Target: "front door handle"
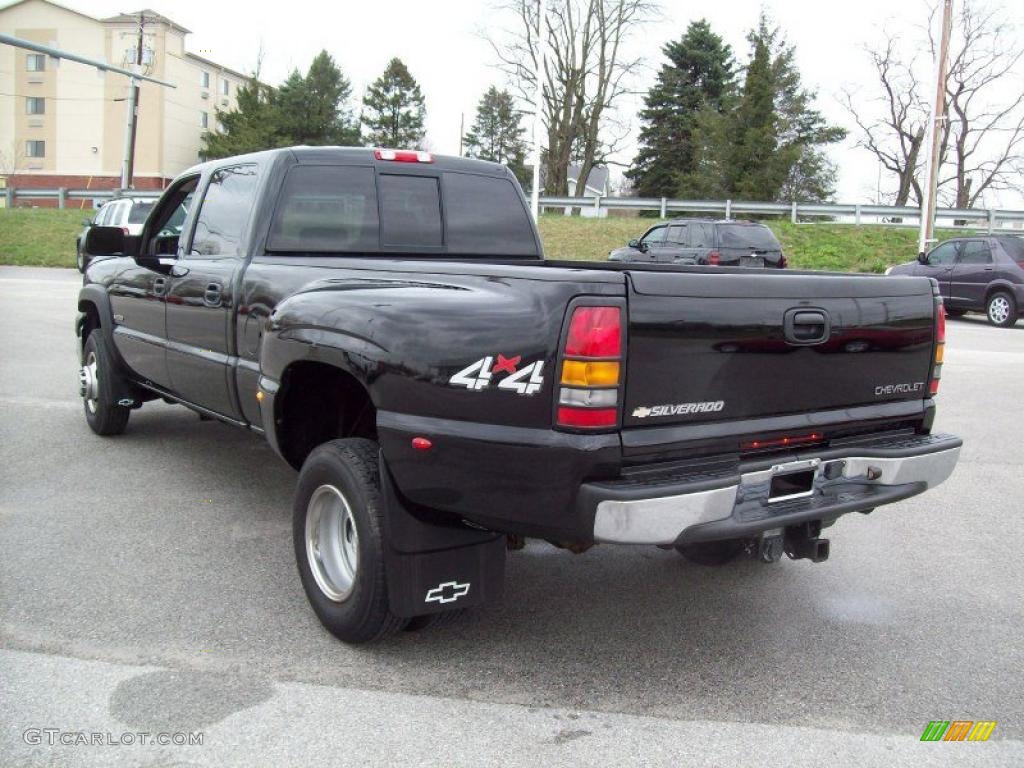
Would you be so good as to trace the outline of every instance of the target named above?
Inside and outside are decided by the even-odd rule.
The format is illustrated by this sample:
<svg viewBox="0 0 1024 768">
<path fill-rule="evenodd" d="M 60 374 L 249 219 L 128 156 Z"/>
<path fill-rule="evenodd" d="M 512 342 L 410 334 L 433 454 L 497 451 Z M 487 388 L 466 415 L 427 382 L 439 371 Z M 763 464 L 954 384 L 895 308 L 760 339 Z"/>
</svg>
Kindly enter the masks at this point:
<svg viewBox="0 0 1024 768">
<path fill-rule="evenodd" d="M 167 282 L 166 278 L 161 276 L 154 279 L 153 281 L 152 288 L 154 295 L 159 296 L 163 296 L 165 292 Z"/>
<path fill-rule="evenodd" d="M 207 306 L 214 307 L 219 307 L 222 302 L 222 287 L 220 283 L 212 282 L 207 284 L 204 294 L 204 302 Z"/>
</svg>

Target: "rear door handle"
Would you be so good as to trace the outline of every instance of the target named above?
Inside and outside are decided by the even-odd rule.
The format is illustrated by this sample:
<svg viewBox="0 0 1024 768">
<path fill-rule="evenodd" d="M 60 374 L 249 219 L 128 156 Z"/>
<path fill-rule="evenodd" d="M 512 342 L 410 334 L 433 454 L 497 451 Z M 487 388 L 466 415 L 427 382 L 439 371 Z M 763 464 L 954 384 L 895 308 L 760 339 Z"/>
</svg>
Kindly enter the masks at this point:
<svg viewBox="0 0 1024 768">
<path fill-rule="evenodd" d="M 793 345 L 813 345 L 823 343 L 829 339 L 831 334 L 831 321 L 827 312 L 821 309 L 807 308 L 795 308 L 787 311 L 784 316 L 783 330 L 786 341 Z"/>
<path fill-rule="evenodd" d="M 222 287 L 220 283 L 212 282 L 207 284 L 204 294 L 204 302 L 207 306 L 214 307 L 220 307 L 222 300 Z"/>
</svg>

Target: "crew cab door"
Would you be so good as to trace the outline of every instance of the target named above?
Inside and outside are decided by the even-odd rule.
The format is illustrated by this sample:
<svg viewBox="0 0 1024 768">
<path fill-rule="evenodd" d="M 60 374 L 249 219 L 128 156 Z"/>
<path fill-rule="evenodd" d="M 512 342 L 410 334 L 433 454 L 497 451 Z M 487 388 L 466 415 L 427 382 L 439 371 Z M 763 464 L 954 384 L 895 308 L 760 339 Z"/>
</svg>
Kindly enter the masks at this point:
<svg viewBox="0 0 1024 768">
<path fill-rule="evenodd" d="M 987 240 L 979 238 L 964 240 L 951 277 L 949 294 L 947 302 L 951 308 L 980 309 L 984 307 L 988 286 L 995 276 L 992 252 Z"/>
<path fill-rule="evenodd" d="M 918 265 L 915 274 L 933 278 L 938 281 L 941 295 L 945 300 L 950 298 L 950 285 L 956 260 L 960 247 L 960 241 L 952 240 L 939 245 L 927 254 L 927 263 Z"/>
<path fill-rule="evenodd" d="M 234 342 L 233 319 L 236 302 L 236 279 L 244 263 L 247 245 L 247 230 L 257 192 L 258 168 L 257 164 L 241 164 L 213 170 L 196 204 L 191 236 L 180 250 L 181 255 L 168 288 L 166 300 L 167 361 L 172 391 L 184 400 L 230 418 L 241 418 L 233 381 L 237 355 Z"/>
</svg>

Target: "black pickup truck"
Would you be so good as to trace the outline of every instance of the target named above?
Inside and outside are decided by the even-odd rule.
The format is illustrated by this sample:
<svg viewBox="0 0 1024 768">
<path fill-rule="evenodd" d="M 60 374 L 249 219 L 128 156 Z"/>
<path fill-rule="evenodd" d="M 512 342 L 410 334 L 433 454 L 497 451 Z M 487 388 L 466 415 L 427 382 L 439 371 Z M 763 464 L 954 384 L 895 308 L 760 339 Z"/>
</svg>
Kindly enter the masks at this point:
<svg viewBox="0 0 1024 768">
<path fill-rule="evenodd" d="M 90 261 L 78 301 L 82 396 L 88 425 L 100 436 L 125 431 L 131 411 L 158 397 L 261 435 L 299 473 L 294 505 L 294 544 L 301 580 L 315 612 L 330 631 L 348 643 L 372 640 L 500 596 L 506 550 L 533 536 L 577 552 L 597 542 L 674 547 L 694 561 L 713 564 L 744 553 L 772 562 L 782 556 L 823 561 L 830 550 L 820 531 L 846 512 L 866 512 L 923 492 L 947 479 L 957 462 L 961 440 L 931 432 L 943 351 L 944 315 L 934 280 L 921 278 L 546 260 L 520 188 L 503 165 L 409 151 L 302 147 L 208 162 L 184 173 L 167 188 L 138 237 L 96 226 L 85 239 Z"/>
</svg>

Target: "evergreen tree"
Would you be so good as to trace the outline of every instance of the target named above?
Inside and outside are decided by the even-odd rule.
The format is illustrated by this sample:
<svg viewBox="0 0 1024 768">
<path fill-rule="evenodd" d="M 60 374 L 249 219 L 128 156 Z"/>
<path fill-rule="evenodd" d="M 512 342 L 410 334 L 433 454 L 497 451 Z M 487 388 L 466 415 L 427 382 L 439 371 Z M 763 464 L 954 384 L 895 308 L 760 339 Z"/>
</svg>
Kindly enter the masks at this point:
<svg viewBox="0 0 1024 768">
<path fill-rule="evenodd" d="M 822 152 L 821 145 L 837 142 L 846 136 L 845 128 L 828 125 L 820 112 L 813 108 L 814 94 L 803 89 L 795 62 L 795 49 L 785 43 L 778 28 L 771 27 L 765 13 L 761 13 L 757 28 L 747 36 L 753 51 L 746 72 L 742 92 L 728 131 L 729 146 L 722 148 L 727 159 L 726 186 L 731 196 L 744 199 L 779 200 L 785 192 L 805 200 L 826 200 L 833 194 L 836 170 Z"/>
<path fill-rule="evenodd" d="M 513 98 L 507 91 L 491 86 L 480 100 L 473 125 L 463 138 L 466 156 L 506 164 L 522 184 L 526 184 L 529 176 L 525 162 L 526 150 L 520 116 L 515 110 Z"/>
<path fill-rule="evenodd" d="M 425 101 L 418 84 L 402 61 L 393 57 L 381 76 L 368 87 L 363 101 L 364 109 L 361 120 L 367 129 L 366 142 L 372 146 L 396 148 L 423 148 L 425 137 Z"/>
<path fill-rule="evenodd" d="M 735 65 L 730 47 L 712 30 L 706 19 L 690 23 L 684 35 L 677 41 L 666 44 L 662 50 L 668 61 L 662 66 L 655 84 L 645 97 L 645 107 L 640 114 L 643 124 L 639 139 L 639 151 L 627 176 L 633 183 L 637 195 L 643 197 L 694 196 L 687 188 L 691 180 L 698 181 L 694 172 L 698 148 L 694 145 L 694 131 L 704 110 L 720 113 L 727 108 L 735 86 Z M 705 123 L 714 118 L 704 115 Z"/>
<path fill-rule="evenodd" d="M 258 81 L 258 72 L 244 85 L 239 88 L 237 94 L 237 109 L 229 111 L 216 110 L 216 119 L 220 128 L 202 133 L 200 156 L 203 160 L 214 159 L 263 150 L 288 144 L 277 135 L 272 89 Z"/>
<path fill-rule="evenodd" d="M 326 50 L 322 50 L 313 60 L 305 76 L 294 70 L 277 92 L 274 100 L 279 134 L 288 138 L 288 144 L 323 145 L 356 145 L 360 144 L 359 127 L 353 118 L 349 104 L 351 84 Z"/>
</svg>

